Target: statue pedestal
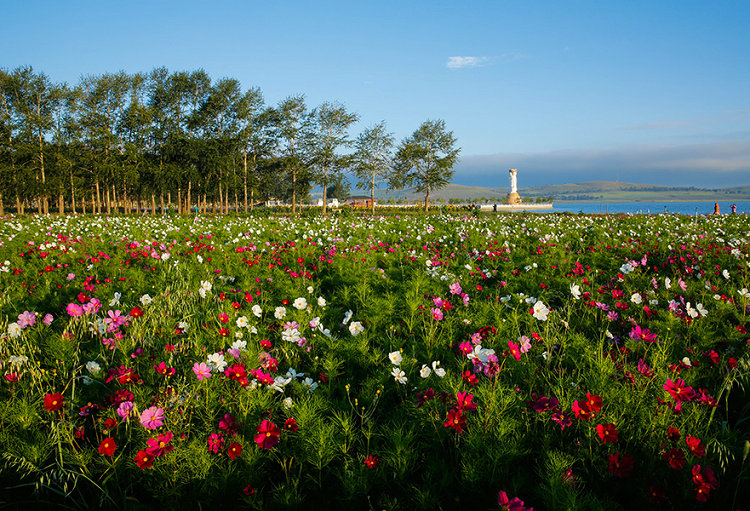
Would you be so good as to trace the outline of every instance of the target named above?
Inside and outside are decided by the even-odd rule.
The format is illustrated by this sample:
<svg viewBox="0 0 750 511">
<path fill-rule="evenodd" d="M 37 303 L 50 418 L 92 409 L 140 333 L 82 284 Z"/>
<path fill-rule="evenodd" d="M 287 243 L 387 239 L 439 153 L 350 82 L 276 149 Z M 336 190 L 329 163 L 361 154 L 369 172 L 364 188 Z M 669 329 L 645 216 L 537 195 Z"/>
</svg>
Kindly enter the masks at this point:
<svg viewBox="0 0 750 511">
<path fill-rule="evenodd" d="M 510 192 L 508 196 L 508 204 L 512 205 L 517 204 L 522 204 L 522 201 L 519 194 L 516 192 Z"/>
</svg>

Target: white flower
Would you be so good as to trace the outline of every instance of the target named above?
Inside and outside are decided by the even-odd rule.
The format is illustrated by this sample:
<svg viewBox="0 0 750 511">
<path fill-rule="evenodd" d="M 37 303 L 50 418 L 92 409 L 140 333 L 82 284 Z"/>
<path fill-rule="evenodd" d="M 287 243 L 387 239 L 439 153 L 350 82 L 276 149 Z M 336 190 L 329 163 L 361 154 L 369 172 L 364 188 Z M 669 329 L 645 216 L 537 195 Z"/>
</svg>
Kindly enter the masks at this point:
<svg viewBox="0 0 750 511">
<path fill-rule="evenodd" d="M 242 340 L 237 340 L 235 341 L 234 341 L 231 347 L 236 350 L 241 351 L 245 350 L 247 345 L 247 342 Z"/>
<path fill-rule="evenodd" d="M 297 329 L 291 328 L 293 329 L 287 329 L 282 332 L 282 339 L 287 342 L 292 342 L 296 343 L 299 342 L 301 337 L 300 333 Z"/>
<path fill-rule="evenodd" d="M 445 376 L 446 372 L 441 366 L 440 368 L 440 361 L 433 361 L 432 364 L 432 368 L 435 373 L 438 377 L 442 378 Z"/>
<path fill-rule="evenodd" d="M 345 313 L 345 316 L 342 322 L 344 324 L 342 325 L 347 325 L 351 319 L 353 315 L 353 311 L 349 310 Z"/>
<path fill-rule="evenodd" d="M 550 356 L 550 354 L 546 351 L 541 354 L 542 358 L 546 361 Z"/>
<path fill-rule="evenodd" d="M 307 288 L 307 292 L 310 294 L 312 294 L 314 292 L 314 288 L 312 286 L 308 286 Z"/>
<path fill-rule="evenodd" d="M 282 393 L 284 392 L 284 388 L 287 384 L 291 382 L 291 378 L 287 378 L 280 376 L 274 377 L 274 383 L 268 387 Z"/>
<path fill-rule="evenodd" d="M 153 301 L 149 294 L 145 294 L 141 296 L 140 299 L 141 304 L 145 306 L 150 304 Z"/>
<path fill-rule="evenodd" d="M 743 289 L 737 291 L 740 296 L 744 297 L 748 296 L 748 290 L 747 288 L 743 288 Z"/>
<path fill-rule="evenodd" d="M 402 361 L 402 355 L 400 351 L 395 351 L 390 353 L 389 353 L 388 357 L 393 365 L 398 366 L 399 366 Z"/>
<path fill-rule="evenodd" d="M 257 304 L 253 306 L 251 310 L 256 317 L 260 318 L 262 313 L 262 308 Z"/>
<path fill-rule="evenodd" d="M 352 322 L 349 326 L 349 330 L 352 336 L 356 336 L 363 332 L 364 331 L 364 327 L 362 326 L 360 322 Z"/>
<path fill-rule="evenodd" d="M 405 375 L 405 372 L 397 367 L 393 367 L 392 372 L 391 374 L 398 383 L 402 384 L 406 384 L 406 383 L 408 379 Z"/>
<path fill-rule="evenodd" d="M 533 316 L 537 319 L 541 321 L 546 321 L 548 318 L 549 310 L 541 300 L 539 300 L 534 304 L 533 309 Z"/>
<path fill-rule="evenodd" d="M 8 335 L 12 338 L 16 338 L 20 336 L 22 330 L 20 326 L 15 322 L 8 324 L 7 329 Z"/>
<path fill-rule="evenodd" d="M 86 363 L 86 367 L 88 371 L 92 374 L 96 374 L 100 372 L 101 368 L 99 364 L 95 361 L 90 361 Z"/>
<path fill-rule="evenodd" d="M 22 365 L 26 362 L 28 361 L 28 357 L 24 355 L 17 356 L 15 355 L 11 355 L 8 360 L 8 361 L 11 365 L 18 366 Z"/>
<path fill-rule="evenodd" d="M 207 291 L 211 291 L 212 289 L 212 283 L 209 281 L 201 281 L 201 289 L 205 289 Z"/>
<path fill-rule="evenodd" d="M 164 253 L 162 253 L 160 257 L 161 260 L 164 261 L 168 260 L 170 258 L 170 254 L 166 252 Z"/>
<path fill-rule="evenodd" d="M 197 258 L 198 262 L 202 264 L 203 263 L 203 259 L 201 255 L 197 255 Z"/>
<path fill-rule="evenodd" d="M 313 392 L 318 386 L 318 383 L 313 381 L 310 377 L 306 377 L 302 382 L 302 385 L 308 388 L 309 392 Z"/>
<path fill-rule="evenodd" d="M 725 279 L 729 280 L 730 279 L 730 275 L 728 271 L 726 269 L 722 271 L 722 275 Z"/>
<path fill-rule="evenodd" d="M 642 302 L 642 296 L 638 293 L 633 293 L 631 296 L 631 302 L 637 304 L 641 304 Z"/>
<path fill-rule="evenodd" d="M 299 297 L 293 302 L 293 306 L 298 310 L 301 310 L 307 307 L 307 302 L 305 298 L 303 297 Z"/>
<path fill-rule="evenodd" d="M 295 369 L 290 367 L 286 373 L 285 377 L 293 379 L 300 378 L 304 376 L 304 373 L 297 373 Z"/>
<path fill-rule="evenodd" d="M 200 288 L 198 291 L 198 293 L 201 298 L 205 298 L 207 293 L 207 290 L 204 288 Z"/>
<path fill-rule="evenodd" d="M 327 301 L 322 297 L 318 297 L 317 301 L 318 305 L 319 306 L 323 308 L 326 307 L 327 303 Z"/>
<path fill-rule="evenodd" d="M 286 310 L 284 306 L 280 306 L 275 308 L 275 310 L 274 314 L 275 318 L 280 320 L 284 318 L 286 314 Z"/>
<path fill-rule="evenodd" d="M 114 293 L 114 298 L 109 302 L 109 306 L 112 307 L 116 306 L 121 304 L 120 303 L 121 293 L 117 292 Z"/>
<path fill-rule="evenodd" d="M 571 293 L 576 300 L 579 300 L 581 296 L 580 288 L 579 285 L 574 283 L 570 285 L 570 289 Z"/>
<path fill-rule="evenodd" d="M 706 310 L 702 303 L 698 303 L 696 307 L 698 312 L 701 316 L 705 317 L 708 313 L 707 308 Z"/>
<path fill-rule="evenodd" d="M 681 362 L 687 366 L 692 366 L 691 361 L 688 357 L 684 357 Z"/>
<path fill-rule="evenodd" d="M 686 311 L 688 315 L 692 318 L 696 318 L 698 316 L 698 312 L 693 308 L 692 307 L 690 302 L 686 302 Z"/>
<path fill-rule="evenodd" d="M 236 324 L 238 328 L 246 328 L 248 325 L 248 318 L 245 316 L 241 316 L 236 320 Z"/>
<path fill-rule="evenodd" d="M 668 277 L 666 277 L 664 283 L 665 281 L 665 287 L 666 289 L 670 289 L 671 287 L 671 279 Z"/>
<path fill-rule="evenodd" d="M 188 331 L 189 325 L 186 321 L 180 321 L 177 326 L 183 333 Z"/>
<path fill-rule="evenodd" d="M 294 405 L 293 401 L 291 397 L 288 397 L 283 400 L 283 404 L 286 410 L 287 409 L 291 409 Z"/>
<path fill-rule="evenodd" d="M 420 372 L 420 376 L 423 378 L 428 378 L 432 372 L 430 368 L 425 364 L 423 364 L 421 369 Z"/>
<path fill-rule="evenodd" d="M 224 370 L 228 364 L 227 363 L 224 358 L 224 355 L 219 353 L 214 353 L 208 356 L 207 363 L 211 368 L 216 370 L 220 372 L 224 372 Z"/>
</svg>

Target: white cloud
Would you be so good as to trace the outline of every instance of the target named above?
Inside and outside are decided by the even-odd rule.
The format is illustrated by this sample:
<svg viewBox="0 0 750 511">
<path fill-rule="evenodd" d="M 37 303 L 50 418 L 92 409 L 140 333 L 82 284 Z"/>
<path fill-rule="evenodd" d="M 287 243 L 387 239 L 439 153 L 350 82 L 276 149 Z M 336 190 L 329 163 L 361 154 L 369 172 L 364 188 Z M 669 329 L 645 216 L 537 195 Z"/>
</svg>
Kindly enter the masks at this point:
<svg viewBox="0 0 750 511">
<path fill-rule="evenodd" d="M 490 57 L 482 56 L 451 56 L 446 63 L 446 67 L 449 69 L 460 69 L 470 67 L 477 67 L 482 65 L 488 61 Z"/>
</svg>

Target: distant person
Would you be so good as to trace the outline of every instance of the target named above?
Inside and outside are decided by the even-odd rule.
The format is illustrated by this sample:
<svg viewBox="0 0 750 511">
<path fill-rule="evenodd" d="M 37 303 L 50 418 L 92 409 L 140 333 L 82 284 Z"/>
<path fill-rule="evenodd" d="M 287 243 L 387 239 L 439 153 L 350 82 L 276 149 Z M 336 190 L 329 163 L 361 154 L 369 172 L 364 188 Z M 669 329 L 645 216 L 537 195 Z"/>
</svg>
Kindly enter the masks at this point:
<svg viewBox="0 0 750 511">
<path fill-rule="evenodd" d="M 720 215 L 720 212 L 719 203 L 715 203 L 714 208 L 714 215 Z"/>
<path fill-rule="evenodd" d="M 733 203 L 730 207 L 731 209 L 731 213 L 732 215 L 736 214 L 737 207 L 736 204 Z"/>
<path fill-rule="evenodd" d="M 497 205 L 495 202 L 493 205 L 493 211 L 496 212 L 497 212 Z"/>
</svg>

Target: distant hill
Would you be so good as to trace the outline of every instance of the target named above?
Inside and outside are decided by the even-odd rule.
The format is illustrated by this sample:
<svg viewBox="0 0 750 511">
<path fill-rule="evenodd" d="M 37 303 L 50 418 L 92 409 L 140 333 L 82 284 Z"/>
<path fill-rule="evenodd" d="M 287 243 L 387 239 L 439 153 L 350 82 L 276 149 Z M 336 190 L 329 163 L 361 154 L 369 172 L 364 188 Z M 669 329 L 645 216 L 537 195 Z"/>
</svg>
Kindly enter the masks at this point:
<svg viewBox="0 0 750 511">
<path fill-rule="evenodd" d="M 750 200 L 750 185 L 746 186 L 714 189 L 690 187 L 674 187 L 613 181 L 592 181 L 586 182 L 520 188 L 519 192 L 522 197 L 533 198 L 546 198 L 551 197 L 556 201 L 635 202 L 658 201 L 731 201 Z M 485 187 L 450 184 L 430 194 L 431 200 L 475 202 L 484 201 L 499 202 L 508 195 L 508 186 L 500 187 Z M 390 200 L 401 201 L 413 201 L 423 199 L 423 194 L 415 193 L 413 188 L 401 190 L 376 190 L 376 198 L 383 203 Z"/>
</svg>

